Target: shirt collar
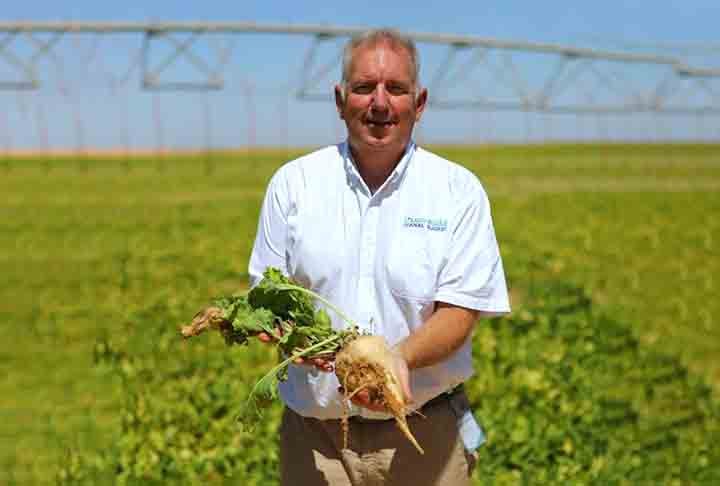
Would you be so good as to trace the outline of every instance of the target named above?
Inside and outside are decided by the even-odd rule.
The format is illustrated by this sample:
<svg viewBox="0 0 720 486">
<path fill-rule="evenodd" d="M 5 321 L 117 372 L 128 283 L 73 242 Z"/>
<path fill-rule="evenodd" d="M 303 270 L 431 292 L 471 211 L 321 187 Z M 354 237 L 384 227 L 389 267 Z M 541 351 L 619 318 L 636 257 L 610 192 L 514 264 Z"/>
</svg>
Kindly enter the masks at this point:
<svg viewBox="0 0 720 486">
<path fill-rule="evenodd" d="M 405 173 L 416 150 L 416 145 L 413 140 L 410 140 L 407 145 L 402 157 L 388 177 L 385 184 L 395 183 L 399 183 Z M 347 140 L 341 144 L 340 149 L 344 162 L 345 169 L 349 179 L 362 186 L 367 187 L 359 172 L 349 147 L 349 143 Z"/>
</svg>

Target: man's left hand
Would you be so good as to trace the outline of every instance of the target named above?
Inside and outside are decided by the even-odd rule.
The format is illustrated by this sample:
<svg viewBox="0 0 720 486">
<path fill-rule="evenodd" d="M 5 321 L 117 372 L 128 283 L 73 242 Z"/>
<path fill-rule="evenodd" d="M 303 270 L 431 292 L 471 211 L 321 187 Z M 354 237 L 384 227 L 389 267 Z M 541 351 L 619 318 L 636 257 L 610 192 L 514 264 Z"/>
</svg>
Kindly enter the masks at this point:
<svg viewBox="0 0 720 486">
<path fill-rule="evenodd" d="M 405 405 L 412 403 L 412 397 L 409 384 L 409 369 L 406 361 L 398 348 L 393 348 L 393 361 L 394 373 L 398 380 L 398 385 L 403 395 Z M 382 412 L 388 412 L 387 408 L 379 402 L 373 399 L 372 395 L 367 389 L 363 389 L 354 395 L 351 400 L 354 404 L 373 411 Z"/>
</svg>

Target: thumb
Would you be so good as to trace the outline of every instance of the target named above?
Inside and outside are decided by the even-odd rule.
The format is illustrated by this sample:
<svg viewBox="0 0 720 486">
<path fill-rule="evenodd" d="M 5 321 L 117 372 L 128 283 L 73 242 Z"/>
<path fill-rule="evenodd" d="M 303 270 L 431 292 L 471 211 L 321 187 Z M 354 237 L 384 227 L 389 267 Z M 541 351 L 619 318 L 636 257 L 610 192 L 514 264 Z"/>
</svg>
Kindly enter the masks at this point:
<svg viewBox="0 0 720 486">
<path fill-rule="evenodd" d="M 409 371 L 407 363 L 398 350 L 396 350 L 395 357 L 395 370 L 398 378 L 400 387 L 405 399 L 405 403 L 408 404 L 412 403 L 413 399 L 410 387 Z"/>
</svg>

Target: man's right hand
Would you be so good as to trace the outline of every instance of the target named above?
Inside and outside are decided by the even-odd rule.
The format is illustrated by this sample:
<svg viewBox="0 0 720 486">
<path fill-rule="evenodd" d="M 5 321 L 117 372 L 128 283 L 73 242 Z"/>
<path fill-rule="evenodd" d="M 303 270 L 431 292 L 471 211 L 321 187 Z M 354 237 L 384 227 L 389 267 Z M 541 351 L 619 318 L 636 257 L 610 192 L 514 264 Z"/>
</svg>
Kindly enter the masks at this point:
<svg viewBox="0 0 720 486">
<path fill-rule="evenodd" d="M 318 369 L 325 372 L 332 372 L 334 369 L 331 359 L 318 358 L 308 359 L 301 357 L 294 359 L 294 363 L 298 365 L 313 366 Z M 257 336 L 260 341 L 269 344 L 273 343 L 276 339 L 275 337 L 265 332 L 260 332 Z M 279 331 L 282 336 L 282 330 L 279 330 Z"/>
</svg>

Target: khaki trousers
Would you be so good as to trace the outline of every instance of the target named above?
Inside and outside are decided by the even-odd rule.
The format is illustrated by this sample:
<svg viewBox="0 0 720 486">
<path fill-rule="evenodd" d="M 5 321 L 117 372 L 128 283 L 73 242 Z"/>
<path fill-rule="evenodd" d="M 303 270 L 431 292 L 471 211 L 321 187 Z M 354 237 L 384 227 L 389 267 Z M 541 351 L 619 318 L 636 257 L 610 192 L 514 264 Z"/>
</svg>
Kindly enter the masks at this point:
<svg viewBox="0 0 720 486">
<path fill-rule="evenodd" d="M 422 456 L 397 428 L 394 420 L 380 421 L 359 420 L 351 419 L 349 426 L 348 449 L 342 449 L 343 436 L 340 420 L 321 420 L 303 417 L 288 408 L 284 412 L 280 430 L 281 486 L 288 486 L 440 486 L 464 486 L 472 484 L 470 479 L 475 463 L 475 456 L 466 453 L 458 434 L 455 414 L 446 399 L 422 408 L 424 418 L 416 414 L 408 417 L 409 427 L 426 453 Z"/>
</svg>

